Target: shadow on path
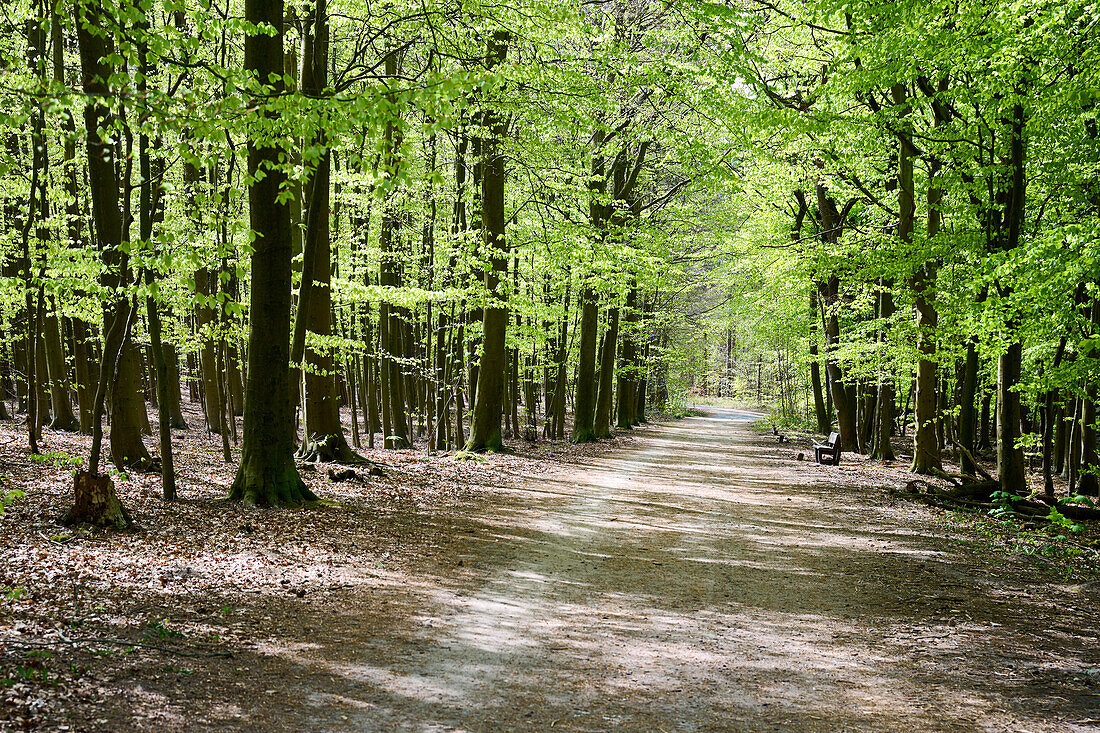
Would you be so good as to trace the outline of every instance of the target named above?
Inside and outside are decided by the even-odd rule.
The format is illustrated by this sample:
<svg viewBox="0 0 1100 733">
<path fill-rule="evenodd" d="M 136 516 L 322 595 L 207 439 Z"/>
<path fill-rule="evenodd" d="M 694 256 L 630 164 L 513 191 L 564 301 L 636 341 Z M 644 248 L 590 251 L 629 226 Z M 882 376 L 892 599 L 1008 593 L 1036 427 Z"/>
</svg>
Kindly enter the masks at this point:
<svg viewBox="0 0 1100 733">
<path fill-rule="evenodd" d="M 709 415 L 644 430 L 637 447 L 521 485 L 500 487 L 500 502 L 453 530 L 436 563 L 373 590 L 360 589 L 303 617 L 307 641 L 269 643 L 257 649 L 281 674 L 301 680 L 298 700 L 264 699 L 260 680 L 254 700 L 205 712 L 202 721 L 214 728 L 251 728 L 259 717 L 286 730 L 564 730 L 573 731 L 1094 730 L 1100 715 L 1097 594 L 1094 588 L 1057 585 L 1027 569 L 1004 569 L 976 559 L 923 508 L 876 506 L 882 500 L 828 482 L 844 475 L 782 458 L 746 426 L 746 413 L 712 409 Z"/>
</svg>

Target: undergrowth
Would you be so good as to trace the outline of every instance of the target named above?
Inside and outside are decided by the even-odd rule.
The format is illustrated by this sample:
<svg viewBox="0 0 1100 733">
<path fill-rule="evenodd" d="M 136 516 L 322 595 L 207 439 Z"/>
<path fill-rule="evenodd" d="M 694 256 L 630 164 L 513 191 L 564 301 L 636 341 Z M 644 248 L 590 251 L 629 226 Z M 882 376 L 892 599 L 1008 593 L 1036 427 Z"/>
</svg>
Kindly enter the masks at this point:
<svg viewBox="0 0 1100 733">
<path fill-rule="evenodd" d="M 1100 573 L 1096 561 L 1100 556 L 1100 532 L 1094 527 L 1079 525 L 1073 527 L 1054 522 L 1043 524 L 1022 521 L 1014 517 L 958 510 L 945 513 L 945 523 L 972 531 L 982 548 L 995 555 L 1035 558 L 1043 571 L 1052 574 L 1064 582 L 1084 582 L 1100 579 Z"/>
</svg>

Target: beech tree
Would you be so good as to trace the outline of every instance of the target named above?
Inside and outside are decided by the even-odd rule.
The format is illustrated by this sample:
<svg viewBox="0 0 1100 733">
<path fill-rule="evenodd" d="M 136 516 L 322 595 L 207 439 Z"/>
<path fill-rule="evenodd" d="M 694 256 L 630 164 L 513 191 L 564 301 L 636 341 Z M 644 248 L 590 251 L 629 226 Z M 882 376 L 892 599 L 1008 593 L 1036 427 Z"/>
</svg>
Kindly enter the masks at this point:
<svg viewBox="0 0 1100 733">
<path fill-rule="evenodd" d="M 908 463 L 916 473 L 978 475 L 987 462 L 1007 496 L 1030 493 L 1027 453 L 1035 452 L 1047 500 L 1096 492 L 1097 288 L 1093 270 L 1098 170 L 1095 9 L 1081 0 L 1062 5 L 848 0 L 727 3 L 519 1 L 507 4 L 423 2 L 203 5 L 61 2 L 18 5 L 0 42 L 2 146 L 1 413 L 27 421 L 27 449 L 40 452 L 61 429 L 92 433 L 88 476 L 98 477 L 104 440 L 118 471 L 161 471 L 165 499 L 188 490 L 173 464 L 173 430 L 205 429 L 228 462 L 240 461 L 231 497 L 257 504 L 296 504 L 314 498 L 299 478 L 294 459 L 357 463 L 363 448 L 498 451 L 519 440 L 600 440 L 704 395 L 764 404 L 778 422 L 839 432 L 845 450 Z"/>
<path fill-rule="evenodd" d="M 248 146 L 249 200 L 249 224 L 255 236 L 253 241 L 248 364 L 249 379 L 246 387 L 243 443 L 239 468 L 229 498 L 252 504 L 274 505 L 291 504 L 317 499 L 300 478 L 295 462 L 294 388 L 290 376 L 291 274 L 292 252 L 289 207 L 281 192 L 287 178 L 281 167 L 281 150 L 272 133 L 281 120 L 275 101 L 283 90 L 283 29 L 284 8 L 282 0 L 247 0 L 245 19 L 256 27 L 265 24 L 270 30 L 250 33 L 245 42 L 244 68 L 255 74 L 255 99 Z"/>
</svg>

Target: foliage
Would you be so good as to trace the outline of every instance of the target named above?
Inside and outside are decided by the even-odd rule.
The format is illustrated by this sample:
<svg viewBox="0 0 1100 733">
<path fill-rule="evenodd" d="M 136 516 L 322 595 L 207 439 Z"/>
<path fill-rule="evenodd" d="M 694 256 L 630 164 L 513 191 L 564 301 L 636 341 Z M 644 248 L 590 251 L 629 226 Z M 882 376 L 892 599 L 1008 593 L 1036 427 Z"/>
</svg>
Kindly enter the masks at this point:
<svg viewBox="0 0 1100 733">
<path fill-rule="evenodd" d="M 0 489 L 0 516 L 3 516 L 7 508 L 8 508 L 17 501 L 25 496 L 25 492 L 18 489 Z"/>
</svg>

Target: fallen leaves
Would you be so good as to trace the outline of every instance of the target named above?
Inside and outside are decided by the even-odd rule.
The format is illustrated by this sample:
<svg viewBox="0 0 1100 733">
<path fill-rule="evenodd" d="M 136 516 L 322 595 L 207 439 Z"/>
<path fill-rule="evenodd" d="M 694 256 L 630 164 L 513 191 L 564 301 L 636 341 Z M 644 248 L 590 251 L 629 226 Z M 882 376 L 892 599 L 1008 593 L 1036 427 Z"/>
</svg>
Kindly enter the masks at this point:
<svg viewBox="0 0 1100 733">
<path fill-rule="evenodd" d="M 440 563 L 438 548 L 462 532 L 464 519 L 492 497 L 492 490 L 521 477 L 540 476 L 560 469 L 562 459 L 599 454 L 629 438 L 581 448 L 558 442 L 521 445 L 522 454 L 492 455 L 467 462 L 418 450 L 395 451 L 363 450 L 369 466 L 318 471 L 303 466 L 301 476 L 322 501 L 301 510 L 249 508 L 223 500 L 236 468 L 221 461 L 219 438 L 197 429 L 173 432 L 180 501 L 168 505 L 160 499 L 159 475 L 115 476 L 119 496 L 139 526 L 122 535 L 92 528 L 63 529 L 57 522 L 72 502 L 71 463 L 87 453 L 88 436 L 45 430 L 50 461 L 30 459 L 17 423 L 0 423 L 0 471 L 7 477 L 5 488 L 25 491 L 0 519 L 0 544 L 6 557 L 0 574 L 0 728 L 70 727 L 108 728 L 116 722 L 94 715 L 105 695 L 137 695 L 141 680 L 163 680 L 171 658 L 204 656 L 204 669 L 216 671 L 219 660 L 264 639 L 293 639 L 310 633 L 297 622 L 295 605 L 327 603 L 345 589 L 369 587 L 395 572 L 412 574 L 426 563 Z M 171 685 L 194 706 L 208 694 L 204 674 L 171 668 Z M 202 426 L 201 414 L 191 408 L 188 423 Z M 172 703 L 148 702 L 154 712 Z"/>
</svg>

